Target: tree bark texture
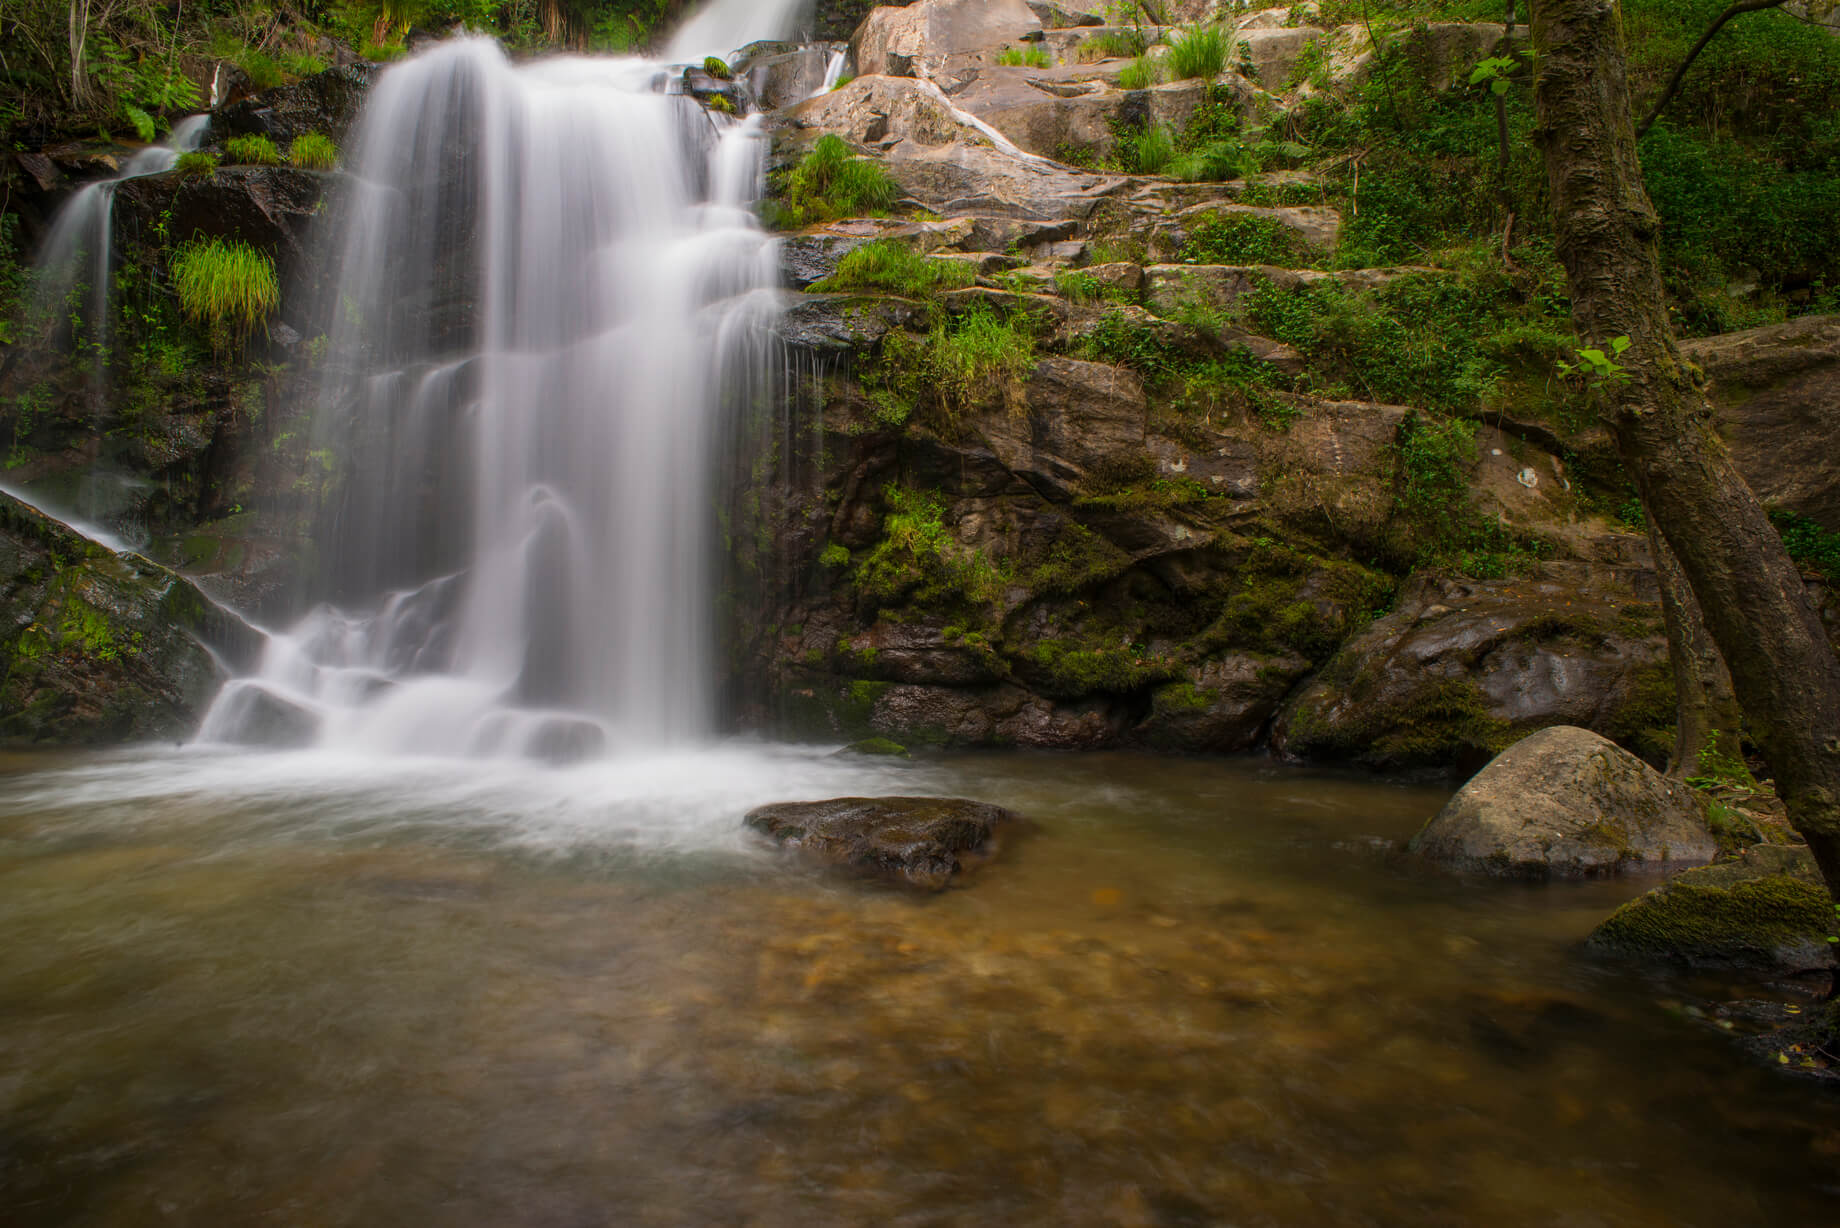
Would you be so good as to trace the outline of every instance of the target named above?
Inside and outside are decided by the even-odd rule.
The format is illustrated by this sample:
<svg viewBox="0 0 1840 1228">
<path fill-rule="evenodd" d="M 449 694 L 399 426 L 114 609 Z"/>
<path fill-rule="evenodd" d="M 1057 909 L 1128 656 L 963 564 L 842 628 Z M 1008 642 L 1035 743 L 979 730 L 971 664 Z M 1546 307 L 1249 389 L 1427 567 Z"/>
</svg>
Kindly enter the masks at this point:
<svg viewBox="0 0 1840 1228">
<path fill-rule="evenodd" d="M 1558 252 L 1567 272 L 1579 335 L 1600 346 L 1621 335 L 1630 338 L 1623 375 L 1603 387 L 1605 421 L 1636 483 L 1649 517 L 1678 559 L 1728 667 L 1754 739 L 1768 761 L 1791 822 L 1807 840 L 1830 889 L 1840 900 L 1840 669 L 1795 565 L 1710 424 L 1711 411 L 1693 372 L 1681 358 L 1667 318 L 1657 242 L 1660 221 L 1645 191 L 1638 159 L 1619 6 L 1612 0 L 1532 0 L 1533 33 L 1539 64 L 1536 92 L 1539 130 L 1551 190 Z"/>
<path fill-rule="evenodd" d="M 1677 731 L 1668 774 L 1681 779 L 1698 771 L 1703 750 L 1711 749 L 1728 762 L 1742 764 L 1741 713 L 1727 666 L 1711 637 L 1681 565 L 1651 522 L 1648 532 L 1659 584 L 1677 698 Z"/>
</svg>

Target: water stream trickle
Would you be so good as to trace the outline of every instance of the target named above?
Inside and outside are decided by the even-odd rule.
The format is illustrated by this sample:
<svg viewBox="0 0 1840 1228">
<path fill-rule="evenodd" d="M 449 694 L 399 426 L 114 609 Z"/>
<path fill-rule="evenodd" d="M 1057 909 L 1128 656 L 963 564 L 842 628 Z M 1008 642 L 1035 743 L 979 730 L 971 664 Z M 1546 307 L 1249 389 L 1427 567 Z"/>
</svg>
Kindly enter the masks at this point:
<svg viewBox="0 0 1840 1228">
<path fill-rule="evenodd" d="M 504 755 L 573 760 L 613 750 L 694 740 L 711 728 L 715 459 L 737 369 L 758 360 L 776 308 L 777 250 L 751 213 L 761 185 L 764 145 L 758 121 L 730 121 L 667 89 L 672 73 L 644 59 L 555 59 L 514 67 L 492 41 L 459 39 L 388 72 L 374 90 L 350 146 L 357 187 L 338 222 L 335 289 L 319 312 L 329 343 L 317 441 L 346 474 L 319 535 L 326 557 L 319 607 L 273 641 L 260 671 L 225 688 L 202 728 L 203 741 L 250 741 L 279 705 L 323 747 L 385 754 Z"/>
</svg>

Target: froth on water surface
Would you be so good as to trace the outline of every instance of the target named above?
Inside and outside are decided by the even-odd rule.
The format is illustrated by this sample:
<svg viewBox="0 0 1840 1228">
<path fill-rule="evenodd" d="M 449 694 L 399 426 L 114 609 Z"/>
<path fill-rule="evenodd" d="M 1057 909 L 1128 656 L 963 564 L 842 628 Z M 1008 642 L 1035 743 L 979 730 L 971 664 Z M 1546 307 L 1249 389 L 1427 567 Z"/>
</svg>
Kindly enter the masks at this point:
<svg viewBox="0 0 1840 1228">
<path fill-rule="evenodd" d="M 1445 794 L 1245 761 L 984 755 L 888 766 L 741 744 L 701 753 L 548 770 L 496 764 L 205 753 L 0 763 L 0 1115 L 9 1224 L 596 1224 L 1451 1225 L 1823 1224 L 1840 1174 L 1840 1103 L 1740 1064 L 1724 1038 L 1661 1009 L 1679 991 L 1580 961 L 1576 941 L 1634 885 L 1480 889 L 1404 873 L 1386 854 Z M 927 899 L 804 871 L 738 835 L 742 812 L 765 801 L 890 791 L 978 796 L 1028 813 L 1037 829 L 964 888 Z"/>
</svg>

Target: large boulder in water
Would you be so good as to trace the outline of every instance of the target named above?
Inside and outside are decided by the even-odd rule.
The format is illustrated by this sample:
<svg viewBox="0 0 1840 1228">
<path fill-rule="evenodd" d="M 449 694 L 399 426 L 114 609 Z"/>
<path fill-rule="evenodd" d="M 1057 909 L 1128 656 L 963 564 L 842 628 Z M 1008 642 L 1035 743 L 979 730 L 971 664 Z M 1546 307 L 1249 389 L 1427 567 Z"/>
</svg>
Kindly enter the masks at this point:
<svg viewBox="0 0 1840 1228">
<path fill-rule="evenodd" d="M 745 824 L 788 848 L 797 849 L 822 863 L 849 868 L 933 891 L 943 890 L 953 879 L 996 854 L 1000 833 L 1015 822 L 1016 816 L 999 806 L 960 799 L 890 797 L 836 799 L 822 802 L 777 804 L 756 809 L 746 816 Z"/>
<path fill-rule="evenodd" d="M 1840 922 L 1812 856 L 1806 848 L 1760 845 L 1746 849 L 1739 859 L 1689 871 L 1623 906 L 1593 931 L 1586 943 L 1590 950 L 1611 956 L 1697 968 L 1741 969 L 1788 974 L 1832 965 L 1833 948 L 1826 940 Z"/>
<path fill-rule="evenodd" d="M 1631 869 L 1681 870 L 1710 863 L 1719 852 L 1693 791 L 1666 778 L 1639 759 L 1589 730 L 1560 726 L 1536 733 L 1503 752 L 1472 780 L 1411 840 L 1411 852 L 1445 868 L 1521 879 L 1578 878 L 1618 874 Z"/>
</svg>

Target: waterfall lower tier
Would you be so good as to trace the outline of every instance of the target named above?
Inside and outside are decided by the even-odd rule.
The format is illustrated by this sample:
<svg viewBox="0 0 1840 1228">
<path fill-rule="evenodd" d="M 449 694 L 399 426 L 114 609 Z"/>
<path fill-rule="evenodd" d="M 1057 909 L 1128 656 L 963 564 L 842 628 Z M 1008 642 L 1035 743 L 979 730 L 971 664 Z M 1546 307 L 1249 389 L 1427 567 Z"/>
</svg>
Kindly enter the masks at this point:
<svg viewBox="0 0 1840 1228">
<path fill-rule="evenodd" d="M 765 144 L 755 122 L 736 123 L 662 90 L 663 70 L 642 60 L 551 60 L 514 68 L 492 42 L 461 39 L 393 69 L 378 83 L 350 147 L 357 185 L 339 216 L 336 289 L 319 312 L 329 342 L 317 441 L 342 476 L 321 523 L 321 605 L 273 642 L 258 674 L 228 687 L 206 720 L 202 739 L 310 742 L 387 753 L 572 757 L 692 739 L 711 729 L 716 484 L 714 470 L 732 389 L 758 364 L 776 308 L 777 250 L 753 219 Z"/>
</svg>

